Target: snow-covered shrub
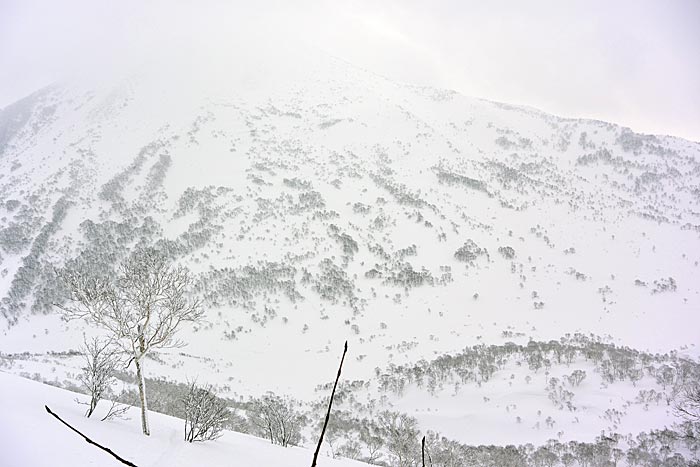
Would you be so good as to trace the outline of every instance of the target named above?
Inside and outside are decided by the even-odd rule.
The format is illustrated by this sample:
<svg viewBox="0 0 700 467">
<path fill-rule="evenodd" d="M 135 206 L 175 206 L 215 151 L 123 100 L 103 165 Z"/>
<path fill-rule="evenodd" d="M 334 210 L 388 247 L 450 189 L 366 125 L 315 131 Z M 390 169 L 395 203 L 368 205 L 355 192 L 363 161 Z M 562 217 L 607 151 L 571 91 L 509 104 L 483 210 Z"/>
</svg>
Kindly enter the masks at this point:
<svg viewBox="0 0 700 467">
<path fill-rule="evenodd" d="M 202 387 L 198 386 L 195 381 L 189 385 L 188 390 L 183 399 L 185 426 L 185 441 L 189 442 L 214 440 L 220 437 L 229 420 L 230 412 L 225 401 L 221 399 L 214 394 L 210 385 Z"/>
<path fill-rule="evenodd" d="M 499 246 L 498 251 L 504 258 L 509 259 L 513 259 L 515 256 L 515 251 L 512 247 L 508 246 L 504 246 L 506 247 L 500 247 Z"/>
<path fill-rule="evenodd" d="M 478 256 L 479 256 L 485 253 L 485 250 L 481 248 L 472 240 L 468 239 L 463 246 L 458 249 L 454 254 L 455 259 L 465 262 L 470 262 L 476 260 Z"/>
<path fill-rule="evenodd" d="M 280 445 L 284 447 L 296 445 L 301 442 L 301 430 L 304 425 L 305 420 L 298 408 L 298 404 L 295 400 L 278 396 L 270 392 L 262 397 L 252 400 L 248 413 L 248 419 L 256 435 L 269 438 L 271 443 Z"/>
<path fill-rule="evenodd" d="M 104 341 L 98 338 L 95 338 L 89 341 L 85 341 L 81 348 L 81 352 L 85 360 L 85 365 L 82 369 L 82 373 L 77 378 L 90 397 L 86 414 L 88 418 L 92 415 L 98 404 L 102 398 L 110 393 L 110 389 L 112 385 L 116 380 L 115 375 L 115 370 L 120 362 L 117 352 L 111 345 L 110 341 Z"/>
</svg>

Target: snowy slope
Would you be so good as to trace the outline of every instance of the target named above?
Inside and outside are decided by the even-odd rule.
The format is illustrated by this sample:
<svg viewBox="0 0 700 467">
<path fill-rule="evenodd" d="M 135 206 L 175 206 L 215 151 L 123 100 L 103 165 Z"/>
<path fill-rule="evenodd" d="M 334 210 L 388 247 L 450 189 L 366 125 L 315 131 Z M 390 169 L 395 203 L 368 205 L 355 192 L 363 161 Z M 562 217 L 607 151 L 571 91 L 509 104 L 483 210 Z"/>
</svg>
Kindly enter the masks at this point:
<svg viewBox="0 0 700 467">
<path fill-rule="evenodd" d="M 231 465 L 257 467 L 262 466 L 275 467 L 304 466 L 312 464 L 313 451 L 301 448 L 285 448 L 273 445 L 262 439 L 227 431 L 220 439 L 206 443 L 188 443 L 182 440 L 183 420 L 155 413 L 152 419 L 152 435 L 147 438 L 140 433 L 138 426 L 126 420 L 100 422 L 98 418 L 87 419 L 83 417 L 82 408 L 74 403 L 77 394 L 0 372 L 0 385 L 2 392 L 0 407 L 2 415 L 0 462 L 3 466 L 66 467 L 96 465 L 102 466 L 123 465 L 98 448 L 89 445 L 79 436 L 69 430 L 45 411 L 44 404 L 48 406 L 66 421 L 95 441 L 108 447 L 121 456 L 141 467 L 170 467 L 200 465 L 215 466 Z M 368 464 L 349 460 L 337 460 L 320 457 L 318 466 L 339 467 L 363 466 Z M 137 410 L 132 409 L 127 416 L 138 419 Z"/>
<path fill-rule="evenodd" d="M 667 404 L 645 411 L 644 403 L 632 404 L 641 390 L 671 393 L 656 380 L 657 369 L 678 360 L 657 361 L 652 372 L 636 361 L 644 379 L 607 382 L 599 375 L 601 364 L 582 358 L 572 367 L 560 363 L 547 370 L 524 370 L 519 356 L 503 365 L 487 383 L 476 380 L 430 394 L 408 382 L 405 395 L 382 392 L 378 378 L 400 366 L 411 367 L 477 345 L 544 343 L 578 333 L 639 351 L 698 358 L 700 330 L 698 263 L 700 259 L 700 144 L 676 138 L 638 134 L 611 123 L 561 118 L 534 110 L 469 98 L 453 92 L 397 83 L 309 51 L 283 50 L 198 58 L 182 63 L 174 58 L 112 75 L 56 84 L 0 111 L 0 308 L 5 319 L 0 351 L 15 354 L 4 363 L 12 372 L 34 374 L 51 381 L 71 380 L 81 365 L 80 358 L 48 354 L 77 349 L 83 332 L 96 332 L 81 323 L 61 323 L 50 305 L 61 298 L 52 270 L 70 263 L 108 271 L 137 243 L 158 244 L 197 275 L 197 290 L 207 306 L 207 322 L 182 331 L 188 348 L 164 353 L 148 365 L 148 374 L 181 381 L 192 376 L 216 384 L 226 396 L 245 397 L 275 390 L 310 402 L 326 394 L 315 389 L 332 378 L 342 341 L 349 339 L 351 352 L 344 377 L 363 382 L 362 403 L 399 408 L 418 417 L 422 428 L 444 432 L 464 443 L 541 443 L 553 437 L 589 441 L 606 429 L 632 433 L 671 425 L 677 420 Z M 546 389 L 550 379 L 580 368 L 589 375 L 574 397 L 587 409 L 573 415 L 552 406 Z M 474 258 L 454 257 L 469 241 L 476 246 Z M 56 370 L 48 375 L 43 360 L 51 361 Z M 543 425 L 550 412 L 558 425 Z"/>
</svg>

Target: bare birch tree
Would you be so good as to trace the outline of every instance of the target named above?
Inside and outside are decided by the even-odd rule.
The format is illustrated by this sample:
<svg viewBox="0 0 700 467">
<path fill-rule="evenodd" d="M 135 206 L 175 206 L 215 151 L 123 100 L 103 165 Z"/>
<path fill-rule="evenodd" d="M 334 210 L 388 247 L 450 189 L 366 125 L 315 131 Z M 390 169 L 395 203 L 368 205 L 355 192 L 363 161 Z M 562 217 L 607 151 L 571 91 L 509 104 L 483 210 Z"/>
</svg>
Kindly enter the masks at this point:
<svg viewBox="0 0 700 467">
<path fill-rule="evenodd" d="M 149 436 L 148 411 L 144 372 L 144 357 L 154 349 L 178 347 L 184 345 L 175 335 L 181 323 L 188 321 L 198 321 L 203 315 L 199 301 L 187 299 L 187 290 L 191 282 L 187 268 L 171 266 L 164 255 L 154 248 L 143 248 L 135 251 L 120 266 L 116 278 L 97 277 L 84 270 L 64 269 L 59 274 L 69 293 L 66 305 L 57 305 L 68 319 L 85 319 L 107 330 L 114 342 L 135 363 L 141 408 L 141 418 L 143 433 Z"/>
</svg>

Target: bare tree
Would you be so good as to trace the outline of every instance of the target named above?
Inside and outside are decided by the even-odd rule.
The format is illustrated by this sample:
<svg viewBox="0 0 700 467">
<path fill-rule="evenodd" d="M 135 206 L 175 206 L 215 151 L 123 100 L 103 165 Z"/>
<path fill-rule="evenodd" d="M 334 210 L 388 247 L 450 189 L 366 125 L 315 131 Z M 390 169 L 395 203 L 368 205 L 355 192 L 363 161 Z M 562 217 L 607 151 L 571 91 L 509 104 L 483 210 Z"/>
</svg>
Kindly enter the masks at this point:
<svg viewBox="0 0 700 467">
<path fill-rule="evenodd" d="M 199 320 L 203 314 L 198 300 L 189 300 L 186 296 L 191 280 L 188 270 L 183 267 L 172 267 L 162 253 L 152 247 L 135 250 L 130 257 L 122 263 L 116 278 L 98 277 L 81 270 L 65 269 L 58 272 L 69 293 L 67 305 L 57 305 L 68 319 L 84 318 L 108 331 L 113 340 L 130 358 L 135 363 L 141 408 L 141 418 L 143 434 L 150 435 L 143 364 L 145 356 L 154 349 L 183 346 L 174 336 L 181 322 Z"/>
<path fill-rule="evenodd" d="M 189 384 L 188 390 L 183 399 L 185 423 L 185 441 L 191 442 L 213 440 L 220 437 L 225 426 L 229 420 L 230 412 L 225 401 L 213 394 L 211 385 L 200 387 L 194 382 Z"/>
<path fill-rule="evenodd" d="M 395 464 L 400 467 L 409 467 L 413 465 L 419 457 L 420 453 L 417 447 L 419 432 L 416 419 L 405 414 L 396 412 L 384 411 L 379 413 L 378 421 L 386 440 L 386 447 L 389 452 L 395 456 Z"/>
<path fill-rule="evenodd" d="M 362 460 L 370 464 L 375 464 L 381 459 L 382 455 L 381 451 L 384 446 L 384 440 L 381 430 L 374 421 L 365 419 L 360 427 L 359 433 L 360 441 L 366 448 L 369 455 Z"/>
<path fill-rule="evenodd" d="M 256 428 L 259 435 L 268 437 L 272 443 L 286 447 L 290 445 L 295 445 L 301 441 L 301 429 L 304 423 L 303 416 L 296 410 L 294 401 L 288 398 L 283 398 L 269 393 L 258 399 L 254 399 L 248 414 L 251 425 Z"/>
<path fill-rule="evenodd" d="M 100 401 L 106 397 L 112 397 L 111 404 L 101 421 L 117 418 L 122 418 L 130 406 L 121 404 L 115 400 L 116 396 L 111 390 L 112 385 L 116 382 L 115 372 L 117 367 L 122 363 L 119 354 L 113 346 L 111 340 L 105 340 L 95 337 L 89 341 L 85 340 L 80 350 L 83 355 L 86 365 L 82 368 L 83 372 L 77 377 L 90 396 L 90 401 L 86 403 L 75 400 L 80 404 L 89 406 L 85 414 L 88 418 L 92 415 Z"/>
<path fill-rule="evenodd" d="M 681 393 L 681 400 L 675 403 L 675 409 L 677 414 L 690 421 L 700 423 L 700 383 L 690 383 L 684 387 Z"/>
<path fill-rule="evenodd" d="M 88 418 L 92 415 L 98 404 L 109 391 L 111 386 L 116 380 L 114 373 L 119 362 L 119 358 L 115 349 L 111 347 L 111 341 L 98 338 L 94 338 L 89 341 L 85 340 L 83 345 L 80 350 L 85 360 L 85 365 L 78 379 L 90 396 L 90 400 L 86 414 Z"/>
</svg>

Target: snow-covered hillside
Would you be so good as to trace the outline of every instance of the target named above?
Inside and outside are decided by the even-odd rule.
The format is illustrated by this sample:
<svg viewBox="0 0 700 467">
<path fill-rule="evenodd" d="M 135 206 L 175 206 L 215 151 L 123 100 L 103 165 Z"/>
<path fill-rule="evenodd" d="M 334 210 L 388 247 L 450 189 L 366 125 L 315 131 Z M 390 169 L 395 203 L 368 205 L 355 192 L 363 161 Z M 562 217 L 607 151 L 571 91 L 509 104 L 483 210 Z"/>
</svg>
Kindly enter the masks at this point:
<svg viewBox="0 0 700 467">
<path fill-rule="evenodd" d="M 75 403 L 76 394 L 0 372 L 0 384 L 3 389 L 0 406 L 4 419 L 0 431 L 2 439 L 0 459 L 3 466 L 69 467 L 93 465 L 98 466 L 123 465 L 103 451 L 87 444 L 80 436 L 69 430 L 45 411 L 44 404 L 91 439 L 108 447 L 118 455 L 139 466 L 170 467 L 199 465 L 216 466 L 234 465 L 245 467 L 285 467 L 310 465 L 313 451 L 300 448 L 284 448 L 252 436 L 229 432 L 211 444 L 187 443 L 182 440 L 183 421 L 173 417 L 157 414 L 153 417 L 153 435 L 148 438 L 144 437 L 135 425 L 126 420 L 103 422 L 93 419 L 85 419 L 80 408 Z M 368 465 L 357 461 L 328 459 L 319 458 L 318 467 L 358 467 Z M 126 416 L 138 419 L 137 409 L 132 409 Z"/>
<path fill-rule="evenodd" d="M 243 399 L 272 390 L 310 403 L 325 398 L 343 340 L 349 339 L 351 349 L 344 373 L 346 397 L 338 407 L 362 419 L 387 408 L 416 416 L 422 431 L 432 430 L 465 444 L 543 444 L 551 439 L 593 442 L 602 432 L 630 435 L 671 426 L 678 421 L 672 409 L 673 393 L 688 375 L 697 378 L 700 330 L 700 144 L 672 137 L 643 135 L 610 123 L 554 117 L 543 112 L 466 97 L 450 91 L 396 83 L 328 57 L 288 50 L 212 59 L 144 65 L 118 76 L 83 79 L 50 86 L 0 111 L 0 310 L 4 319 L 0 349 L 5 370 L 60 383 L 73 381 L 82 361 L 74 353 L 89 325 L 60 322 L 52 305 L 63 298 L 53 269 L 69 265 L 109 273 L 134 245 L 156 245 L 195 274 L 197 291 L 207 307 L 206 322 L 182 331 L 188 347 L 159 354 L 148 366 L 149 376 L 178 381 L 196 377 L 216 385 L 224 396 Z M 587 373 L 580 385 L 567 382 L 574 369 Z"/>
</svg>

